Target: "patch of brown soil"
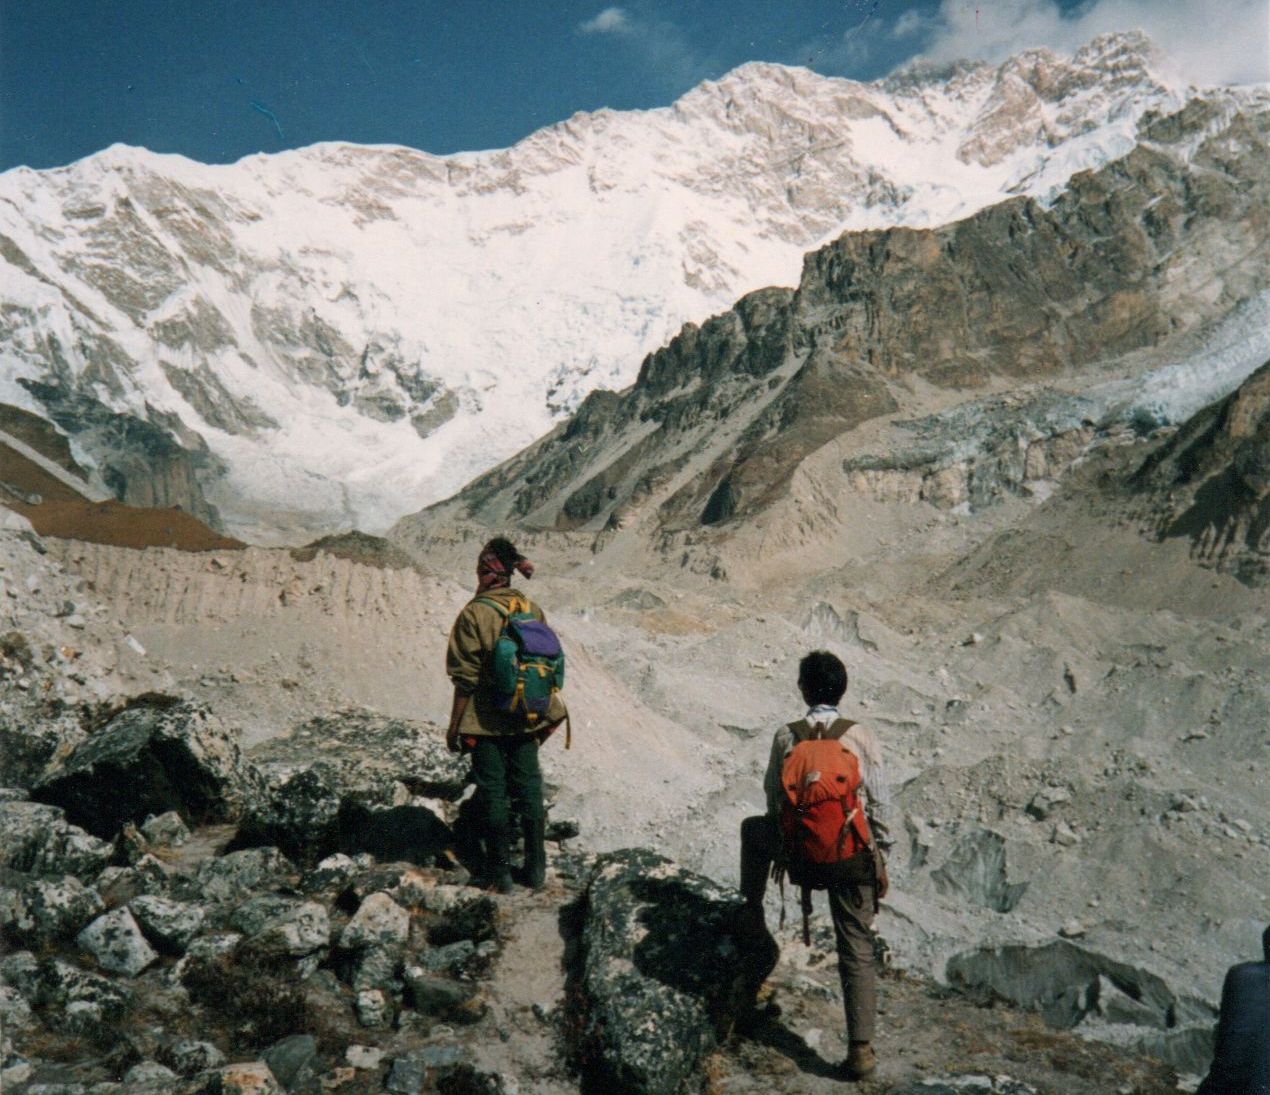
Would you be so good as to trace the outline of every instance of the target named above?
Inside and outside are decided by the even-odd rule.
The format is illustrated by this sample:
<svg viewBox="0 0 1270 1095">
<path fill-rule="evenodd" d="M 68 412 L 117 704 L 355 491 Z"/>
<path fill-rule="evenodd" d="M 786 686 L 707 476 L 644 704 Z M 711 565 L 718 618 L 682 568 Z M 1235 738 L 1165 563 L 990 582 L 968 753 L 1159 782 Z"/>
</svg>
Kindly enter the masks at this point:
<svg viewBox="0 0 1270 1095">
<path fill-rule="evenodd" d="M 28 518 L 39 535 L 140 549 L 151 547 L 167 547 L 194 552 L 244 548 L 243 542 L 220 535 L 192 516 L 177 509 L 149 509 L 130 506 L 116 501 L 95 503 L 74 497 L 70 499 L 48 499 L 36 506 L 8 500 L 9 507 Z"/>
<path fill-rule="evenodd" d="M 68 440 L 49 422 L 40 416 L 9 404 L 0 403 L 0 429 L 28 445 L 46 458 L 80 478 L 85 478 L 87 473 L 74 461 Z"/>
</svg>

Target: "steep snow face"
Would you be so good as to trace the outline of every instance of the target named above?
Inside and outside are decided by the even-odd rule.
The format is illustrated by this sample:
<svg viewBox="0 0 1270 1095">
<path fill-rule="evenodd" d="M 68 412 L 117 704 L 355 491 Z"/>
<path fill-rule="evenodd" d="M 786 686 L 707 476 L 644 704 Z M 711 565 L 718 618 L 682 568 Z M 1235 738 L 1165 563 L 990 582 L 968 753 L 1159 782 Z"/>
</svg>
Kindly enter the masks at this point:
<svg viewBox="0 0 1270 1095">
<path fill-rule="evenodd" d="M 375 531 L 443 496 L 545 432 L 591 389 L 630 384 L 642 358 L 690 320 L 699 321 L 759 286 L 796 284 L 803 254 L 848 228 L 943 224 L 1014 193 L 1052 200 L 1073 174 L 1128 151 L 1144 112 L 1175 109 L 1189 94 L 1159 78 L 1150 45 L 1135 35 L 1100 37 L 1070 59 L 1032 50 L 999 66 L 964 65 L 863 84 L 769 64 L 749 64 L 657 111 L 579 114 L 504 150 L 439 158 L 408 149 L 331 144 L 214 167 L 119 145 L 68 167 L 39 173 L 21 168 L 0 175 L 0 400 L 50 415 L 72 433 L 84 401 L 143 419 L 211 456 L 200 465 L 205 493 L 232 534 L 265 541 L 356 524 Z M 76 456 L 100 469 L 109 456 L 84 433 Z M 22 381 L 52 384 L 34 393 Z"/>
</svg>

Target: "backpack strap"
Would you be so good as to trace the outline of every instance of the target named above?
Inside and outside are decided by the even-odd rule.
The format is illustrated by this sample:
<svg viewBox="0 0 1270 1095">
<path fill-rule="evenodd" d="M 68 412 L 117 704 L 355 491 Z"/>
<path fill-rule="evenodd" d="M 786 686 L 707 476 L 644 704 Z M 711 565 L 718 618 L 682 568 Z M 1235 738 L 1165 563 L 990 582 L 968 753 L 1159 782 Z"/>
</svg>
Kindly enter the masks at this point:
<svg viewBox="0 0 1270 1095">
<path fill-rule="evenodd" d="M 495 599 L 486 597 L 477 597 L 470 603 L 477 604 L 483 604 L 492 607 L 505 619 L 509 617 L 512 610 Z"/>
<path fill-rule="evenodd" d="M 840 718 L 827 727 L 822 724 L 818 724 L 814 727 L 810 726 L 805 718 L 787 724 L 787 728 L 790 732 L 796 745 L 805 741 L 820 738 L 831 740 L 840 740 L 856 723 L 851 720 Z"/>
</svg>

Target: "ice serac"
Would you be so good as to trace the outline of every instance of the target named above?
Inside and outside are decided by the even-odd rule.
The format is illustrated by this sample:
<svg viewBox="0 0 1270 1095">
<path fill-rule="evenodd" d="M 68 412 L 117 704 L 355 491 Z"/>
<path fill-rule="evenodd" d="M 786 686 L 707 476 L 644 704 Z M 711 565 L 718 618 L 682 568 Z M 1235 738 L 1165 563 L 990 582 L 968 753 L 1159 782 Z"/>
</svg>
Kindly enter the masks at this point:
<svg viewBox="0 0 1270 1095">
<path fill-rule="evenodd" d="M 1246 100 L 1193 100 L 1179 111 L 1144 119 L 1137 147 L 1098 170 L 1078 173 L 1050 206 L 1029 197 L 1007 199 L 948 226 L 851 231 L 807 256 L 798 290 L 762 289 L 700 326 L 688 324 L 668 345 L 647 357 L 633 386 L 621 394 L 593 392 L 569 421 L 432 512 L 400 523 L 397 534 L 407 543 L 439 517 L 560 529 L 613 530 L 639 521 L 663 535 L 754 517 L 788 494 L 795 473 L 833 441 L 843 455 L 818 467 L 819 506 L 869 485 L 875 473 L 914 474 L 914 495 L 947 507 L 981 499 L 1074 461 L 1095 432 L 1136 413 L 1128 395 L 1188 355 L 1217 327 L 1251 308 L 1270 287 L 1266 242 L 1270 232 L 1270 98 Z M 875 458 L 846 441 L 861 424 L 892 415 L 898 434 Z M 1026 389 L 974 414 L 975 403 L 1004 388 Z M 904 420 L 899 412 L 943 406 L 935 419 Z M 984 452 L 977 470 L 971 449 L 976 438 Z"/>
<path fill-rule="evenodd" d="M 1148 42 L 1133 35 L 1100 38 L 1070 58 L 1032 50 L 999 67 L 966 64 L 863 84 L 769 64 L 748 64 L 656 111 L 579 114 L 501 151 L 438 157 L 409 149 L 328 144 L 218 167 L 118 146 L 56 171 L 14 169 L 0 178 L 0 400 L 49 419 L 71 439 L 75 457 L 116 495 L 136 504 L 181 506 L 243 539 L 278 540 L 356 525 L 373 530 L 448 494 L 549 430 L 595 389 L 629 385 L 641 360 L 689 321 L 698 323 L 760 287 L 796 285 L 802 255 L 847 229 L 939 226 L 1014 194 L 1052 203 L 1072 176 L 1132 149 L 1144 116 L 1173 110 L 1191 96 L 1162 80 Z M 1224 104 L 1222 92 L 1195 101 Z"/>
</svg>

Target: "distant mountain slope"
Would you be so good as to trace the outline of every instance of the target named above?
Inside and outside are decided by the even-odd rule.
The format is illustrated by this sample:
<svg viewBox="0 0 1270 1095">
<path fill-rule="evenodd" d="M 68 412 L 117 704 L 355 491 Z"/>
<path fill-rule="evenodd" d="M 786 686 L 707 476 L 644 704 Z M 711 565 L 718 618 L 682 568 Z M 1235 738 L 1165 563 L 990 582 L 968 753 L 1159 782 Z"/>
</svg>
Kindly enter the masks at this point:
<svg viewBox="0 0 1270 1095">
<path fill-rule="evenodd" d="M 636 383 L 624 393 L 593 392 L 574 417 L 511 461 L 470 484 L 454 500 L 397 527 L 405 540 L 451 518 L 541 528 L 598 530 L 639 521 L 662 533 L 751 518 L 784 494 L 807 456 L 878 416 L 964 400 L 976 391 L 1058 385 L 1048 410 L 1037 405 L 1025 430 L 1011 425 L 1017 399 L 977 412 L 1001 437 L 968 414 L 943 420 L 943 448 L 961 462 L 956 467 L 913 433 L 907 446 L 893 440 L 870 457 L 825 459 L 811 493 L 835 499 L 867 485 L 870 469 L 914 470 L 918 496 L 949 506 L 970 499 L 974 440 L 1013 448 L 1020 463 L 1030 439 L 1087 428 L 1114 403 L 1128 416 L 1137 381 L 1108 390 L 1107 381 L 1192 353 L 1215 324 L 1250 316 L 1246 341 L 1270 338 L 1266 315 L 1252 306 L 1270 286 L 1270 96 L 1237 108 L 1233 99 L 1200 100 L 1145 124 L 1142 142 L 1126 156 L 1096 171 L 1079 174 L 1049 209 L 1030 198 L 1013 198 L 945 227 L 852 232 L 807 257 L 798 290 L 765 290 L 742 299 L 733 310 L 685 331 L 645 360 Z M 1079 456 L 1080 442 L 1070 437 L 1052 453 L 1037 450 L 1032 478 L 1053 474 L 1042 465 Z M 1221 375 L 1234 385 L 1243 377 L 1229 368 Z"/>
<path fill-rule="evenodd" d="M 1050 203 L 1074 173 L 1103 163 L 1135 145 L 1139 121 L 1196 95 L 1168 86 L 1143 38 L 1122 34 L 1098 39 L 1069 59 L 1031 50 L 997 67 L 968 64 L 862 84 L 768 64 L 749 64 L 657 111 L 580 115 L 532 135 L 511 149 L 441 158 L 406 149 L 332 144 L 215 167 L 120 146 L 52 172 L 16 169 L 0 176 L 0 398 L 55 421 L 115 495 L 136 504 L 176 504 L 237 534 L 269 539 L 357 525 L 374 529 L 448 493 L 544 433 L 593 389 L 629 384 L 641 358 L 679 330 L 763 286 L 795 284 L 802 254 L 845 229 L 939 225 L 1017 193 Z"/>
</svg>

